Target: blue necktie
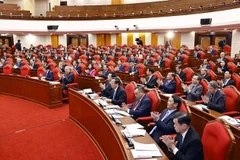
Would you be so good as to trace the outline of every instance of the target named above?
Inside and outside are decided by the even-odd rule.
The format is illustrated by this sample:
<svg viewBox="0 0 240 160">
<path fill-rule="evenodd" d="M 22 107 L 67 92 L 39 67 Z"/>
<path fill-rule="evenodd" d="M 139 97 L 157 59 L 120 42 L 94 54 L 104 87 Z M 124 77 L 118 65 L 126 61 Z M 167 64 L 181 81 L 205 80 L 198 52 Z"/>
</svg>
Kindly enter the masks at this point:
<svg viewBox="0 0 240 160">
<path fill-rule="evenodd" d="M 183 138 L 182 133 L 179 137 L 178 145 L 178 149 L 180 149 L 182 145 L 183 141 Z"/>
</svg>

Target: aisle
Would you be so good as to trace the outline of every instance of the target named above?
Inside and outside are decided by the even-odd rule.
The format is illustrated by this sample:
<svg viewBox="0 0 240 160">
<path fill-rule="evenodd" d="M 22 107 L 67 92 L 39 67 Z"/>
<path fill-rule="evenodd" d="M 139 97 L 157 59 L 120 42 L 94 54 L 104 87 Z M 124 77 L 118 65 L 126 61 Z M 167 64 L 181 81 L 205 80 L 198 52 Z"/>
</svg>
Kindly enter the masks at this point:
<svg viewBox="0 0 240 160">
<path fill-rule="evenodd" d="M 90 160 L 92 159 L 97 160 L 102 158 L 99 152 L 93 143 L 81 128 L 80 128 L 68 118 L 68 104 L 65 104 L 63 107 L 54 109 L 49 109 L 35 103 L 9 96 L 0 95 L 0 158 L 6 160 L 25 159 L 23 160 L 47 159 L 62 160 L 68 159 L 73 160 L 77 159 L 84 160 Z"/>
</svg>

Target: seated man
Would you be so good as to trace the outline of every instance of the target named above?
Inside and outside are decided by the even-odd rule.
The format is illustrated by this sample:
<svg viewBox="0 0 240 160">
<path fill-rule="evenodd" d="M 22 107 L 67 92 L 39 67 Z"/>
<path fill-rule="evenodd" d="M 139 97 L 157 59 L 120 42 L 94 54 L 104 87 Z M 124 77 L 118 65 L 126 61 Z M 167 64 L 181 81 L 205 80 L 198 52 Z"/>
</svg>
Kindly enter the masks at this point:
<svg viewBox="0 0 240 160">
<path fill-rule="evenodd" d="M 232 71 L 225 71 L 224 75 L 224 79 L 223 80 L 219 80 L 217 81 L 219 85 L 219 88 L 223 88 L 227 86 L 231 85 L 235 86 L 235 82 L 232 78 Z"/>
<path fill-rule="evenodd" d="M 37 70 L 38 68 L 38 66 L 33 59 L 30 59 L 30 62 L 29 67 L 33 70 Z"/>
<path fill-rule="evenodd" d="M 209 63 L 209 59 L 204 59 L 202 64 L 200 66 L 200 70 L 202 68 L 211 69 L 211 67 Z"/>
<path fill-rule="evenodd" d="M 104 77 L 102 78 L 106 79 L 108 78 L 109 71 L 107 65 L 103 65 L 103 70 L 99 72 L 100 77 Z"/>
<path fill-rule="evenodd" d="M 146 73 L 148 77 L 147 76 L 147 81 L 145 77 L 141 77 L 141 80 L 143 84 L 146 88 L 155 88 L 157 84 L 157 82 L 156 84 L 157 78 L 152 74 L 154 73 L 154 69 L 152 68 L 148 68 L 150 69 L 147 69 Z"/>
<path fill-rule="evenodd" d="M 158 79 L 157 82 L 159 86 L 159 88 L 162 92 L 167 93 L 174 93 L 176 89 L 176 83 L 174 79 L 175 79 L 175 73 L 171 72 L 169 72 L 167 76 L 165 81 L 163 83 L 163 81 Z"/>
<path fill-rule="evenodd" d="M 212 81 L 210 82 L 209 82 L 207 95 L 203 96 L 202 95 L 202 99 L 209 109 L 211 109 L 221 113 L 225 111 L 225 109 L 226 97 L 224 93 L 219 90 L 218 89 L 218 83 L 216 81 Z"/>
<path fill-rule="evenodd" d="M 176 133 L 174 129 L 173 118 L 174 115 L 178 110 L 182 102 L 180 97 L 176 96 L 172 95 L 174 96 L 169 97 L 167 104 L 167 108 L 163 110 L 161 114 L 157 113 L 157 112 L 155 113 L 151 112 L 151 115 L 154 121 L 155 121 L 155 125 L 151 131 L 149 133 L 153 138 L 158 145 L 160 145 L 160 142 L 159 137 L 161 137 L 163 135 Z"/>
<path fill-rule="evenodd" d="M 209 53 L 213 56 L 217 55 L 216 54 L 216 50 L 212 47 L 214 46 L 209 46 L 209 48 L 207 52 L 208 53 Z"/>
<path fill-rule="evenodd" d="M 100 83 L 101 92 L 100 96 L 104 97 L 108 97 L 111 96 L 112 92 L 113 92 L 113 88 L 111 86 L 111 80 L 116 77 L 115 74 L 111 73 L 108 74 L 107 82 L 104 84 Z"/>
<path fill-rule="evenodd" d="M 50 70 L 50 66 L 48 66 L 46 67 L 45 76 L 45 80 L 52 81 L 54 81 L 54 75 L 52 71 Z"/>
<path fill-rule="evenodd" d="M 121 60 L 117 60 L 119 61 L 117 63 L 119 64 L 115 67 L 115 71 L 124 72 L 125 72 L 125 66 L 123 65 Z"/>
<path fill-rule="evenodd" d="M 162 56 L 160 54 L 157 58 L 156 62 L 153 64 L 156 66 L 158 66 L 158 68 L 164 68 L 165 66 L 165 62 Z"/>
<path fill-rule="evenodd" d="M 178 112 L 174 115 L 173 119 L 175 131 L 178 133 L 176 139 L 175 137 L 175 141 L 171 136 L 165 135 L 160 138 L 173 153 L 174 155 L 173 159 L 178 160 L 204 160 L 203 147 L 200 136 L 198 134 L 190 124 L 191 124 L 191 119 L 189 115 L 187 113 L 183 112 Z"/>
<path fill-rule="evenodd" d="M 134 62 L 132 61 L 131 60 L 128 72 L 130 75 L 137 75 L 138 73 L 138 68 L 136 67 Z"/>
<path fill-rule="evenodd" d="M 17 67 L 17 69 L 21 69 L 23 65 L 22 63 L 22 59 L 21 58 L 17 58 L 17 61 L 14 65 L 15 70 Z"/>
<path fill-rule="evenodd" d="M 128 106 L 123 104 L 121 110 L 123 110 L 127 112 L 135 119 L 136 119 L 140 117 L 150 116 L 151 107 L 151 103 L 150 99 L 146 96 L 144 88 L 141 86 L 134 88 L 134 93 L 136 98 L 133 104 L 128 107 Z"/>
<path fill-rule="evenodd" d="M 183 82 L 187 81 L 186 80 L 186 73 L 183 71 L 182 70 L 181 65 L 176 65 L 176 74 L 180 77 Z"/>
<path fill-rule="evenodd" d="M 125 91 L 123 87 L 121 86 L 120 85 L 120 79 L 118 78 L 113 78 L 111 81 L 111 87 L 113 88 L 113 92 L 112 93 L 109 97 L 109 99 L 107 99 L 107 102 L 110 102 L 114 104 L 114 105 L 118 105 L 120 106 L 123 104 L 121 103 L 126 103 L 127 101 L 127 96 Z"/>
<path fill-rule="evenodd" d="M 67 85 L 73 83 L 74 81 L 74 76 L 72 72 L 71 71 L 71 67 L 70 66 L 66 66 L 65 69 L 65 74 L 61 74 L 59 75 L 60 81 L 62 84 L 62 89 L 65 90 L 67 89 Z"/>
<path fill-rule="evenodd" d="M 206 79 L 209 83 L 211 80 L 211 76 L 207 73 L 207 69 L 205 68 L 201 68 L 200 73 L 201 78 L 204 79 Z"/>
<path fill-rule="evenodd" d="M 0 68 L 3 68 L 7 63 L 5 59 L 3 58 L 1 58 L 0 63 Z"/>
<path fill-rule="evenodd" d="M 201 96 L 203 92 L 203 88 L 201 84 L 200 85 L 201 77 L 197 75 L 194 75 L 192 78 L 192 84 L 191 84 L 188 86 L 184 84 L 182 84 L 182 88 L 184 89 L 184 93 L 186 96 L 186 100 L 192 101 L 192 102 L 196 101 L 201 100 Z"/>
</svg>

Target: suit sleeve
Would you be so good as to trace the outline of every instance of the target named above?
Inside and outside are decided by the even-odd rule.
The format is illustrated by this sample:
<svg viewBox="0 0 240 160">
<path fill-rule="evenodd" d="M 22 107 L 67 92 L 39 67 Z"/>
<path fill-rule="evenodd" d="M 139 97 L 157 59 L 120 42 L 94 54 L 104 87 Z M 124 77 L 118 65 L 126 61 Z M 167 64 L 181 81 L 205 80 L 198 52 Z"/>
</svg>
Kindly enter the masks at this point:
<svg viewBox="0 0 240 160">
<path fill-rule="evenodd" d="M 203 88 L 202 87 L 198 87 L 196 91 L 194 92 L 190 92 L 186 94 L 190 94 L 193 98 L 194 96 L 194 99 L 199 99 L 200 98 L 203 91 Z"/>
<path fill-rule="evenodd" d="M 187 81 L 186 80 L 186 74 L 187 73 L 183 72 L 182 79 L 183 82 Z"/>
<path fill-rule="evenodd" d="M 112 98 L 112 102 L 114 105 L 118 105 L 121 106 L 123 102 L 126 103 L 127 97 L 126 93 L 123 89 L 119 94 L 119 98 L 118 99 L 114 99 L 114 101 Z"/>
<path fill-rule="evenodd" d="M 157 78 L 155 77 L 154 76 L 152 81 L 150 82 L 152 83 L 148 83 L 145 85 L 149 88 L 154 88 L 156 85 Z"/>
<path fill-rule="evenodd" d="M 157 128 L 164 131 L 165 134 L 170 134 L 175 133 L 174 124 L 172 119 L 167 122 L 167 123 L 163 121 L 162 121 L 159 119 L 156 123 Z"/>
<path fill-rule="evenodd" d="M 65 85 L 72 83 L 73 83 L 74 79 L 74 77 L 72 73 L 70 76 L 64 78 L 63 81 Z"/>
<path fill-rule="evenodd" d="M 193 140 L 188 146 L 190 146 L 186 149 L 186 153 L 184 155 L 180 150 L 176 153 L 175 158 L 175 159 L 180 160 L 192 160 L 199 156 L 202 151 L 202 146 L 201 141 L 197 140 Z"/>
<path fill-rule="evenodd" d="M 148 112 L 150 113 L 151 105 L 151 104 L 150 100 L 146 100 L 144 101 L 143 101 L 140 108 L 136 110 L 130 110 L 129 113 L 131 115 L 133 115 L 133 117 L 140 117 Z"/>
<path fill-rule="evenodd" d="M 222 95 L 218 98 L 218 99 L 217 103 L 209 102 L 207 106 L 209 106 L 207 107 L 221 113 L 225 111 L 225 106 L 226 98 L 224 94 Z"/>
</svg>

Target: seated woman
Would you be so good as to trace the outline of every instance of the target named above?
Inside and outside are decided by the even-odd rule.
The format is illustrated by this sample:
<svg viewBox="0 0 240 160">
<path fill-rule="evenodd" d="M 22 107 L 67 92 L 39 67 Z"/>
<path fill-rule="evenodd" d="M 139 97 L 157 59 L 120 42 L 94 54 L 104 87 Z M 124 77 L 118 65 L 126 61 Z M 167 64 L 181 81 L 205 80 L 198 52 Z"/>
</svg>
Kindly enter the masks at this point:
<svg viewBox="0 0 240 160">
<path fill-rule="evenodd" d="M 94 77 L 96 75 L 96 71 L 91 63 L 88 65 L 88 67 L 85 71 L 87 75 Z"/>
<path fill-rule="evenodd" d="M 183 58 L 181 57 L 181 53 L 179 51 L 176 57 L 175 56 L 175 61 L 178 63 L 182 63 L 183 62 Z"/>
<path fill-rule="evenodd" d="M 226 61 L 222 60 L 220 63 L 220 67 L 217 69 L 218 73 L 219 73 L 223 74 L 224 72 L 229 70 L 228 66 Z"/>
</svg>

